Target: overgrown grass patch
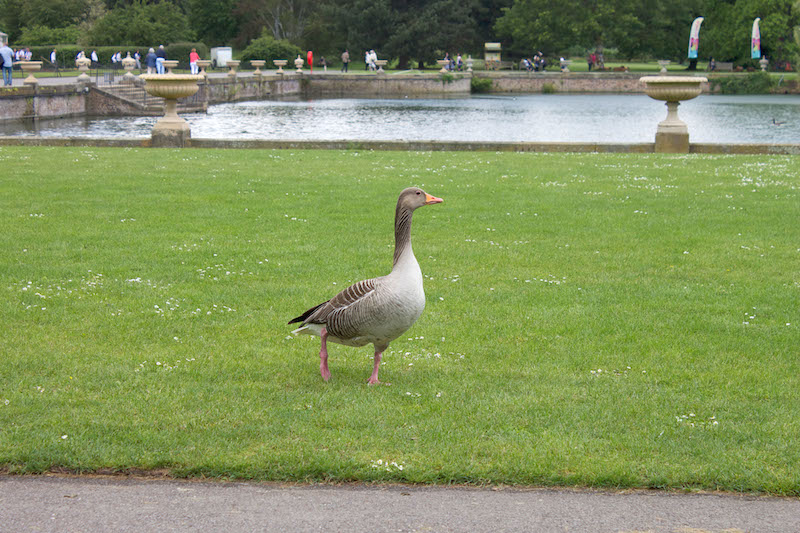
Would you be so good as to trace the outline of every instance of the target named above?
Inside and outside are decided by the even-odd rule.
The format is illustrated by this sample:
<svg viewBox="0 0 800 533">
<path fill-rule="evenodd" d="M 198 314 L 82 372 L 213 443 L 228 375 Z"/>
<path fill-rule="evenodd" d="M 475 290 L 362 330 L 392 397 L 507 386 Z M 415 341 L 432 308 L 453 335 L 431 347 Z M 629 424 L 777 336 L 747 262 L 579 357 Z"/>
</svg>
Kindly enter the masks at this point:
<svg viewBox="0 0 800 533">
<path fill-rule="evenodd" d="M 685 487 L 800 494 L 800 377 L 799 160 L 795 157 L 317 151 L 227 151 L 1 147 L 0 182 L 0 321 L 0 464 L 9 472 L 44 472 L 56 466 L 86 473 L 103 469 L 168 469 L 173 475 L 272 480 L 343 480 L 441 483 L 567 484 L 614 487 Z M 387 349 L 380 377 L 392 386 L 367 387 L 372 351 L 331 345 L 331 383 L 320 380 L 317 339 L 290 337 L 287 320 L 354 281 L 386 273 L 391 265 L 394 204 L 401 188 L 418 184 L 445 202 L 416 212 L 413 245 L 425 276 L 428 307 L 416 325 Z"/>
</svg>

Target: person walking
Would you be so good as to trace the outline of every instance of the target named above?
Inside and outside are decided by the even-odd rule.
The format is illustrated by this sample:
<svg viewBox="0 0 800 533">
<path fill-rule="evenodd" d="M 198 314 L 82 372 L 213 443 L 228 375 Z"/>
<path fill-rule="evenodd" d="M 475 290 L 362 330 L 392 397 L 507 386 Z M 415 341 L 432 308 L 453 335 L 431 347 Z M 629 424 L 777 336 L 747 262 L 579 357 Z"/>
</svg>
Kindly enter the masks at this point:
<svg viewBox="0 0 800 533">
<path fill-rule="evenodd" d="M 57 52 L 55 48 L 51 51 L 50 57 L 50 61 L 54 68 L 57 68 Z"/>
<path fill-rule="evenodd" d="M 200 58 L 195 48 L 192 49 L 189 55 L 190 64 L 190 68 L 191 74 L 196 75 L 199 73 L 199 68 L 197 62 Z"/>
<path fill-rule="evenodd" d="M 166 60 L 166 53 L 163 45 L 159 45 L 159 49 L 156 53 L 156 74 L 164 74 L 165 70 L 163 62 Z"/>
<path fill-rule="evenodd" d="M 155 71 L 157 66 L 157 57 L 155 52 L 153 48 L 150 48 L 148 53 L 145 57 L 145 64 L 147 68 L 147 73 L 152 75 Z"/>
<path fill-rule="evenodd" d="M 90 58 L 91 56 L 92 66 L 96 69 L 99 65 L 99 59 L 96 50 L 92 50 Z"/>
<path fill-rule="evenodd" d="M 0 60 L 2 63 L 2 73 L 4 86 L 11 86 L 13 81 L 12 67 L 13 63 L 13 50 L 6 43 L 0 49 Z"/>
<path fill-rule="evenodd" d="M 349 50 L 348 52 L 347 48 L 342 54 L 341 57 L 342 63 L 342 67 L 341 71 L 344 73 L 348 72 L 348 68 L 350 60 Z"/>
</svg>

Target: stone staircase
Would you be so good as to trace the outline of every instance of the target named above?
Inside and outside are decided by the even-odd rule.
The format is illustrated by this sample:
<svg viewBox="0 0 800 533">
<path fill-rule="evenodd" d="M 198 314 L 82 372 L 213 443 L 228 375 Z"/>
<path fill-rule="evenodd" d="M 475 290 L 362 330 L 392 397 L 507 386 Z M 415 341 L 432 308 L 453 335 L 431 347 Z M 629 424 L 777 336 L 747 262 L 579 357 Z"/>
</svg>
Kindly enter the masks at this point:
<svg viewBox="0 0 800 533">
<path fill-rule="evenodd" d="M 143 115 L 153 115 L 157 116 L 164 114 L 164 99 L 159 97 L 149 95 L 144 88 L 144 84 L 140 85 L 135 83 L 119 83 L 98 86 L 97 89 L 108 94 L 125 101 L 132 105 L 141 111 Z M 200 98 L 200 94 L 196 93 L 195 95 L 187 98 L 178 99 L 178 113 L 203 113 L 207 111 L 207 103 Z"/>
</svg>

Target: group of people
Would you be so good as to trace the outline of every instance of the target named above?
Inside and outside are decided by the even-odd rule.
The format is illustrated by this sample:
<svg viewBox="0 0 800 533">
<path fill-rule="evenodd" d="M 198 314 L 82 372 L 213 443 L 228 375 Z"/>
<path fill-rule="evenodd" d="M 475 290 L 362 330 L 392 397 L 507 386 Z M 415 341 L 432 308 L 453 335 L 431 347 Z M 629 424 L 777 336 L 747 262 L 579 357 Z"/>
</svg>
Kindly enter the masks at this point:
<svg viewBox="0 0 800 533">
<path fill-rule="evenodd" d="M 587 59 L 588 69 L 590 71 L 594 68 L 597 70 L 605 70 L 604 62 L 604 58 L 602 53 L 594 53 L 594 52 L 589 55 Z"/>
<path fill-rule="evenodd" d="M 547 65 L 547 61 L 541 51 L 539 51 L 530 58 L 523 58 L 521 62 L 521 67 L 530 72 L 537 72 L 544 71 Z"/>
<path fill-rule="evenodd" d="M 450 53 L 445 53 L 444 60 L 448 62 L 445 64 L 444 68 L 451 71 L 462 71 L 464 67 L 462 56 L 459 52 L 454 60 L 449 54 Z"/>
<path fill-rule="evenodd" d="M 12 49 L 7 43 L 3 43 L 0 47 L 0 64 L 2 64 L 2 74 L 4 87 L 12 85 L 13 73 L 13 63 L 21 61 L 32 61 L 32 53 L 29 48 L 20 48 L 16 50 Z"/>
</svg>

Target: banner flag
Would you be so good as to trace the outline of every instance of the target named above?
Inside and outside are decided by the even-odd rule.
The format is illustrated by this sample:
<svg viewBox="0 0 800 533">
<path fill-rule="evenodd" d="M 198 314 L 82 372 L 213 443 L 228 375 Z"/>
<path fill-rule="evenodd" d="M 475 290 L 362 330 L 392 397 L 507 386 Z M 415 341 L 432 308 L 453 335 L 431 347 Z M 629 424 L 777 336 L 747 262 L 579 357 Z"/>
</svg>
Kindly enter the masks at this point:
<svg viewBox="0 0 800 533">
<path fill-rule="evenodd" d="M 699 35 L 700 27 L 704 19 L 703 17 L 697 17 L 693 22 L 691 28 L 689 43 L 688 54 L 688 58 L 693 59 L 697 59 L 698 55 L 699 41 Z"/>
<path fill-rule="evenodd" d="M 761 59 L 761 40 L 759 24 L 760 18 L 755 18 L 752 28 L 751 45 L 751 59 Z"/>
</svg>

